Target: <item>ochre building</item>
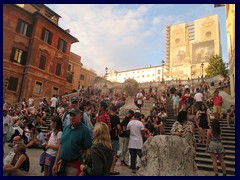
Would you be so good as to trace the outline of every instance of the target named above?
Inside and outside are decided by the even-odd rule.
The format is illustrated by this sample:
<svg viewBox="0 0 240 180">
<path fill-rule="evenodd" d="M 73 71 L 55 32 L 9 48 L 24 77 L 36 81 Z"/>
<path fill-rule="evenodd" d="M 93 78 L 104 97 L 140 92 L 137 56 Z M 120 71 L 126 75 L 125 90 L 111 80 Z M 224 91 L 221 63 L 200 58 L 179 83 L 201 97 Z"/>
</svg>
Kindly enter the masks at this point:
<svg viewBox="0 0 240 180">
<path fill-rule="evenodd" d="M 70 93 L 73 89 L 77 89 L 79 85 L 81 70 L 82 68 L 81 57 L 75 54 L 70 52 L 71 46 L 74 43 L 78 42 L 78 39 L 71 35 L 69 30 L 62 29 L 58 24 L 60 16 L 43 4 L 20 4 L 16 5 L 12 4 L 4 4 L 3 7 L 3 92 L 4 100 L 10 103 L 18 102 L 25 98 L 27 99 L 31 96 L 35 98 L 46 97 L 52 97 L 53 94 L 58 95 L 62 95 L 66 93 Z"/>
</svg>

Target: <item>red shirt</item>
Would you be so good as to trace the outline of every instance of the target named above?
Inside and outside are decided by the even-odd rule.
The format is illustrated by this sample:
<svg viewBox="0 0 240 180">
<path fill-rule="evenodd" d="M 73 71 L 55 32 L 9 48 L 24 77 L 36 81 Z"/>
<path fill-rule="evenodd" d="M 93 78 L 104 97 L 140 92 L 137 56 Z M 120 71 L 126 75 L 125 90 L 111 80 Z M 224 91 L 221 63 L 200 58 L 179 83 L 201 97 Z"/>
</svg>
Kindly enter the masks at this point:
<svg viewBox="0 0 240 180">
<path fill-rule="evenodd" d="M 98 122 L 102 122 L 106 123 L 109 127 L 110 131 L 111 129 L 111 124 L 109 115 L 105 112 L 105 111 L 101 113 L 100 116 L 97 117 Z"/>
<path fill-rule="evenodd" d="M 222 97 L 220 96 L 215 96 L 211 99 L 213 99 L 213 106 L 222 106 Z"/>
</svg>

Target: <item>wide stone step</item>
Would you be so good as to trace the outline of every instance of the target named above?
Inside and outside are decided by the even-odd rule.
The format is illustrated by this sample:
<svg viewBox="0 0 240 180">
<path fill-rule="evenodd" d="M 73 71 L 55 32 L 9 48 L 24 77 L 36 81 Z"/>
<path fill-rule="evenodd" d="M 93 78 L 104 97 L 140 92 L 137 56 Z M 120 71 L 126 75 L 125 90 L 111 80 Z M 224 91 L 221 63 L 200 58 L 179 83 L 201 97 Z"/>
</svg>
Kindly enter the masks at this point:
<svg viewBox="0 0 240 180">
<path fill-rule="evenodd" d="M 197 151 L 197 157 L 205 158 L 209 159 L 210 158 L 211 159 L 210 153 L 206 152 L 203 152 Z M 229 161 L 235 161 L 235 155 L 233 156 L 234 155 L 230 155 L 226 153 L 224 157 L 224 160 Z"/>
<path fill-rule="evenodd" d="M 207 153 L 206 150 L 206 146 L 202 146 L 198 144 L 197 145 L 197 153 L 202 153 L 200 152 Z M 235 149 L 226 149 L 225 147 L 225 154 L 229 156 L 235 156 Z"/>
<path fill-rule="evenodd" d="M 212 164 L 206 164 L 203 162 L 204 163 L 200 162 L 199 162 L 198 161 L 197 166 L 199 170 L 214 172 L 213 169 L 213 168 Z M 235 175 L 235 168 L 230 167 L 226 167 L 227 173 L 227 175 Z M 222 173 L 221 167 L 222 166 L 218 165 L 218 172 L 221 173 Z"/>
<path fill-rule="evenodd" d="M 198 163 L 202 163 L 211 164 L 212 166 L 212 162 L 211 158 L 206 158 L 198 157 L 198 155 L 195 159 L 196 162 Z M 230 167 L 235 168 L 235 161 L 224 160 L 224 161 L 226 165 L 226 167 Z M 218 164 L 219 165 L 220 165 L 219 161 Z"/>
</svg>

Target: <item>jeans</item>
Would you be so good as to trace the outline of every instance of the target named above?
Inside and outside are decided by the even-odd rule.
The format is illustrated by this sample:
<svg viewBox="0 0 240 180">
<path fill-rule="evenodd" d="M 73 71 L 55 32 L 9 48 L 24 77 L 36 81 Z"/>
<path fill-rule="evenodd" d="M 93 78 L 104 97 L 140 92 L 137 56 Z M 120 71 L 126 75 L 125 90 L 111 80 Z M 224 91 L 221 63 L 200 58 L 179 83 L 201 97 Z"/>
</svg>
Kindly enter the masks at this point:
<svg viewBox="0 0 240 180">
<path fill-rule="evenodd" d="M 131 164 L 130 168 L 133 170 L 136 170 L 136 164 L 137 154 L 141 160 L 142 155 L 143 157 L 141 149 L 135 149 L 129 148 L 129 150 L 131 157 Z"/>
</svg>

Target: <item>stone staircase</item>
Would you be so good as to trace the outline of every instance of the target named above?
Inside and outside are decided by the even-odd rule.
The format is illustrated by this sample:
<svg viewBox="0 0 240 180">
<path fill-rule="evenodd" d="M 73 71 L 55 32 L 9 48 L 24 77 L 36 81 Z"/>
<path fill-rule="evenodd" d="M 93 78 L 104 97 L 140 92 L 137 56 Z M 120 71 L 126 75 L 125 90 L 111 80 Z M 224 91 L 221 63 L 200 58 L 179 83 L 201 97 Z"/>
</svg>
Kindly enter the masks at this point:
<svg viewBox="0 0 240 180">
<path fill-rule="evenodd" d="M 231 126 L 232 127 L 227 127 L 227 121 L 228 120 L 224 119 L 220 121 L 220 122 L 222 130 L 222 142 L 224 146 L 226 154 L 224 160 L 226 165 L 227 171 L 227 175 L 235 175 L 235 127 Z M 199 170 L 213 172 L 212 160 L 211 159 L 210 155 L 206 150 L 206 145 L 204 144 L 198 143 L 198 130 L 196 127 L 195 132 L 195 136 L 197 144 L 197 154 L 195 160 L 197 164 Z M 176 121 L 176 117 L 173 117 L 173 110 L 170 104 L 170 100 L 168 97 L 167 102 L 167 106 L 166 106 L 168 113 L 169 116 L 166 123 L 165 131 L 166 135 L 170 135 L 170 131 L 174 122 Z M 222 172 L 221 167 L 219 161 L 218 163 L 218 168 L 220 173 Z"/>
<path fill-rule="evenodd" d="M 40 128 L 44 134 L 48 133 L 50 130 L 50 123 L 51 117 L 52 116 L 48 115 L 46 117 L 46 125 L 42 127 L 43 126 L 37 126 L 37 128 Z"/>
</svg>

